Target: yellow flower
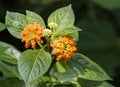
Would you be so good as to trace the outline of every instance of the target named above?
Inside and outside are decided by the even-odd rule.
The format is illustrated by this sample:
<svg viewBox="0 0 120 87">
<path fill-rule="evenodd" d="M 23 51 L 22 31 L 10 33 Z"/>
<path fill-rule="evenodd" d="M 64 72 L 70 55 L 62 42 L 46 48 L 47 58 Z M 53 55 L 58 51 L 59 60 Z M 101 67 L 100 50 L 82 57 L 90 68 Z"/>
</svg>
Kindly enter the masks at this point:
<svg viewBox="0 0 120 87">
<path fill-rule="evenodd" d="M 49 22 L 51 23 L 48 23 L 48 27 L 51 29 L 55 29 L 59 26 L 55 23 L 53 22 Z"/>
<path fill-rule="evenodd" d="M 76 43 L 73 39 L 72 37 L 68 36 L 60 36 L 58 40 L 54 40 L 51 44 L 52 49 L 53 47 L 52 55 L 57 55 L 56 61 L 57 60 L 62 60 L 66 61 L 70 60 L 71 57 L 75 56 L 75 53 L 77 49 L 76 47 Z"/>
<path fill-rule="evenodd" d="M 25 48 L 27 48 L 31 45 L 32 48 L 35 49 L 36 49 L 36 42 L 41 43 L 39 44 L 43 43 L 43 40 L 41 39 L 43 36 L 42 31 L 45 29 L 43 27 L 36 23 L 33 23 L 29 24 L 25 27 L 21 33 L 22 38 L 22 42 L 25 42 Z"/>
</svg>

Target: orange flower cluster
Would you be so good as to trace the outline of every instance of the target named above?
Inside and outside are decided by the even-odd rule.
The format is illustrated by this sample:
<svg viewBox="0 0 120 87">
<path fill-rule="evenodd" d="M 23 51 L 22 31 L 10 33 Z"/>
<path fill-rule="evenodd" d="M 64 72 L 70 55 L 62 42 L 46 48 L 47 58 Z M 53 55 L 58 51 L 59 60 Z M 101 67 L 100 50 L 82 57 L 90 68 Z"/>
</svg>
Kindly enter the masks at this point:
<svg viewBox="0 0 120 87">
<path fill-rule="evenodd" d="M 73 39 L 72 37 L 68 36 L 60 36 L 58 40 L 54 40 L 51 44 L 51 46 L 53 49 L 52 53 L 53 55 L 57 55 L 57 56 L 56 60 L 62 60 L 66 61 L 70 60 L 71 57 L 75 56 L 75 53 L 77 49 L 76 47 L 76 43 Z"/>
<path fill-rule="evenodd" d="M 28 24 L 21 33 L 21 35 L 23 38 L 22 37 L 22 42 L 25 42 L 25 48 L 27 48 L 31 45 L 32 48 L 35 49 L 36 49 L 36 42 L 43 43 L 43 40 L 41 39 L 43 36 L 42 31 L 45 29 L 43 27 L 36 23 L 30 23 L 32 24 Z"/>
</svg>

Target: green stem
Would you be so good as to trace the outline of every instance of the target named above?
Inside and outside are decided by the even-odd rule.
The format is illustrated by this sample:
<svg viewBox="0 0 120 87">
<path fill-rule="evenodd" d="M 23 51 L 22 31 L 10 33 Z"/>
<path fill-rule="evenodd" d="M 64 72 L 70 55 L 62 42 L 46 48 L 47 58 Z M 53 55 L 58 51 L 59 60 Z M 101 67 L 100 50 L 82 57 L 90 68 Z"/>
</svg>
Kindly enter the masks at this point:
<svg viewBox="0 0 120 87">
<path fill-rule="evenodd" d="M 50 49 L 50 37 L 46 37 L 47 43 L 47 50 L 49 53 Z"/>
<path fill-rule="evenodd" d="M 37 42 L 40 47 L 43 48 L 43 46 L 38 42 Z"/>
</svg>

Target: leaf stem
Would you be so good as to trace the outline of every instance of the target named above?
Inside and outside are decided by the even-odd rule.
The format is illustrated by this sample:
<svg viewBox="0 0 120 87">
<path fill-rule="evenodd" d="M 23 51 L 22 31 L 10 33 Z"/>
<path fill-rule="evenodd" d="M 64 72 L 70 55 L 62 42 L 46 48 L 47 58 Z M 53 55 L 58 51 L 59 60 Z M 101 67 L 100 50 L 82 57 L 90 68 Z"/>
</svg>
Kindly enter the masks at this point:
<svg viewBox="0 0 120 87">
<path fill-rule="evenodd" d="M 43 48 L 43 46 L 38 42 L 37 42 L 40 47 Z"/>
</svg>

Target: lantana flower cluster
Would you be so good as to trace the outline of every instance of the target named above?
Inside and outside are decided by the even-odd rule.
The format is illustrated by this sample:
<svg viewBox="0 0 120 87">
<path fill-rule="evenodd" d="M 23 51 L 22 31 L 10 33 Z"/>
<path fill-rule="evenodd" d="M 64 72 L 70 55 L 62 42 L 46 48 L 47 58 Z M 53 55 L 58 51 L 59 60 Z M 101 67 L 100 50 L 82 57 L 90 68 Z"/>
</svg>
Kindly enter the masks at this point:
<svg viewBox="0 0 120 87">
<path fill-rule="evenodd" d="M 27 48 L 31 45 L 32 48 L 35 49 L 36 49 L 36 42 L 40 43 L 41 45 L 43 43 L 42 36 L 43 38 L 43 33 L 41 32 L 45 29 L 43 27 L 36 23 L 33 23 L 29 24 L 25 27 L 21 33 L 22 38 L 22 42 L 25 42 L 25 48 Z"/>
<path fill-rule="evenodd" d="M 29 24 L 25 27 L 21 33 L 22 38 L 22 42 L 25 42 L 25 48 L 27 48 L 31 46 L 34 49 L 36 49 L 36 45 L 37 43 L 41 44 L 43 43 L 43 39 L 41 38 L 48 37 L 50 38 L 53 33 L 53 30 L 57 29 L 58 25 L 56 23 L 52 22 L 48 23 L 48 25 L 49 29 L 44 28 L 44 27 L 37 23 L 33 23 Z M 50 40 L 50 47 L 52 47 L 53 48 L 51 54 L 56 56 L 56 60 L 59 60 L 57 61 L 61 60 L 66 61 L 70 60 L 74 55 L 75 57 L 75 52 L 77 51 L 76 44 L 76 43 L 71 36 L 59 36 L 59 38 L 51 42 Z"/>
</svg>

